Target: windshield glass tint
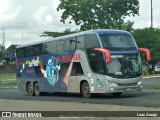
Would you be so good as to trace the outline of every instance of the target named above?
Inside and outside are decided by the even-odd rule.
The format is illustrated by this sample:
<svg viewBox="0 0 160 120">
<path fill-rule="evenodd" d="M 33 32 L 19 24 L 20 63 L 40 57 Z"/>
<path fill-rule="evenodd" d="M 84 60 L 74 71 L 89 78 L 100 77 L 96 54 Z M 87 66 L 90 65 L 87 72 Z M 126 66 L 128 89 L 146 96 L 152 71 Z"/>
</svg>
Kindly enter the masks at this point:
<svg viewBox="0 0 160 120">
<path fill-rule="evenodd" d="M 129 77 L 137 77 L 141 75 L 141 60 L 139 55 L 137 55 L 139 56 L 135 55 L 131 54 L 133 55 L 112 55 L 112 59 L 111 63 L 107 64 L 108 74 L 109 75 L 113 77 L 120 77 L 124 78 Z"/>
<path fill-rule="evenodd" d="M 136 49 L 137 47 L 135 42 L 131 35 L 127 34 L 101 34 L 99 35 L 101 40 L 101 41 L 104 48 L 112 49 L 116 48 L 114 49 L 119 48 L 119 49 L 121 48 L 125 48 L 123 49 L 128 48 L 132 48 Z"/>
</svg>

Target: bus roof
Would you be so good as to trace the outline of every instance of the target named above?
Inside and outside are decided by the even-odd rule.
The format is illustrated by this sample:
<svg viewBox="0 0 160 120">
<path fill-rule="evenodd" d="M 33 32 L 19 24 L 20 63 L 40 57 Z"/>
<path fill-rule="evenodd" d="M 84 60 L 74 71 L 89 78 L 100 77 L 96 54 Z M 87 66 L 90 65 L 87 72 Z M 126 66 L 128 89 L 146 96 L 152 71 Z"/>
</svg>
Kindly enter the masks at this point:
<svg viewBox="0 0 160 120">
<path fill-rule="evenodd" d="M 53 38 L 51 37 L 47 39 L 44 39 L 44 40 L 32 43 L 24 44 L 25 45 L 20 45 L 16 47 L 17 49 L 20 48 L 27 47 L 28 46 L 35 45 L 48 42 L 55 41 L 53 40 L 65 39 L 73 37 L 82 35 L 87 34 L 92 34 L 90 33 L 95 34 L 130 34 L 126 31 L 121 30 L 109 29 L 99 29 L 95 30 L 91 30 L 75 33 L 71 34 L 58 37 Z"/>
</svg>

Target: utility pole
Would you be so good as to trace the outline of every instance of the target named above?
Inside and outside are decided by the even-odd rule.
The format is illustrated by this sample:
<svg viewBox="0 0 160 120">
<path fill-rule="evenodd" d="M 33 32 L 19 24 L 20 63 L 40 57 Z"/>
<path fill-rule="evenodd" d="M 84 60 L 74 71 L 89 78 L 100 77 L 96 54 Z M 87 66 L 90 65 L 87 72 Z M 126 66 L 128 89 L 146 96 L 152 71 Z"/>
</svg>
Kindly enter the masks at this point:
<svg viewBox="0 0 160 120">
<path fill-rule="evenodd" d="M 151 1 L 151 28 L 153 28 L 153 13 L 152 4 L 152 0 Z"/>
<path fill-rule="evenodd" d="M 22 33 L 22 46 L 23 44 L 23 31 Z"/>
<path fill-rule="evenodd" d="M 5 50 L 5 30 L 3 28 L 3 42 L 2 47 L 3 45 L 3 50 Z"/>
</svg>

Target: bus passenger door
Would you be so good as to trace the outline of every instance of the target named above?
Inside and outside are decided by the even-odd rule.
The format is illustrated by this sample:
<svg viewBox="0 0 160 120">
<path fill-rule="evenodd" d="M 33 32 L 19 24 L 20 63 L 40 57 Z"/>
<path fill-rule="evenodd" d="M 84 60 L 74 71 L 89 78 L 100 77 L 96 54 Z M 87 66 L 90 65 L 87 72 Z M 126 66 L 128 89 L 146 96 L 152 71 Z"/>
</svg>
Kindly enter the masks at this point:
<svg viewBox="0 0 160 120">
<path fill-rule="evenodd" d="M 73 65 L 71 74 L 70 78 L 69 91 L 70 92 L 78 92 L 79 88 L 78 84 L 78 80 L 79 82 L 82 76 L 83 76 L 83 72 L 82 67 L 80 62 L 74 62 Z"/>
<path fill-rule="evenodd" d="M 106 87 L 105 74 L 106 69 L 105 66 L 105 61 L 103 60 L 94 60 L 90 61 L 90 62 L 92 70 L 94 73 L 95 75 L 96 73 L 96 79 L 95 77 L 96 81 L 96 86 L 95 86 L 97 90 L 96 89 L 97 93 L 105 93 L 105 85 Z"/>
</svg>

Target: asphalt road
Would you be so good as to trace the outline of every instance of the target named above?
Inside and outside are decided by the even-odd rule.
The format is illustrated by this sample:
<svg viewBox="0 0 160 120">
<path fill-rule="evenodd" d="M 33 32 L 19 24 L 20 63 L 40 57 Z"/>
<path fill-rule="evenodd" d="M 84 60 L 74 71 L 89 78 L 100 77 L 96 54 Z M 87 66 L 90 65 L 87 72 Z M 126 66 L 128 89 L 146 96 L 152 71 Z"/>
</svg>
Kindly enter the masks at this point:
<svg viewBox="0 0 160 120">
<path fill-rule="evenodd" d="M 49 102 L 60 102 L 63 106 L 63 103 L 68 103 L 75 102 L 81 104 L 89 104 L 108 105 L 118 105 L 134 107 L 145 107 L 160 108 L 160 89 L 158 90 L 154 89 L 154 86 L 159 84 L 160 86 L 160 78 L 152 78 L 150 79 L 144 79 L 143 86 L 143 91 L 139 92 L 134 92 L 124 93 L 119 97 L 116 98 L 109 94 L 105 95 L 96 95 L 92 98 L 91 99 L 83 98 L 81 95 L 77 94 L 59 94 L 61 95 L 50 94 L 43 96 L 38 97 L 36 96 L 30 96 L 26 94 L 22 93 L 17 89 L 11 89 L 1 88 L 0 91 L 0 100 L 4 99 L 9 100 L 14 100 L 30 101 Z"/>
</svg>

